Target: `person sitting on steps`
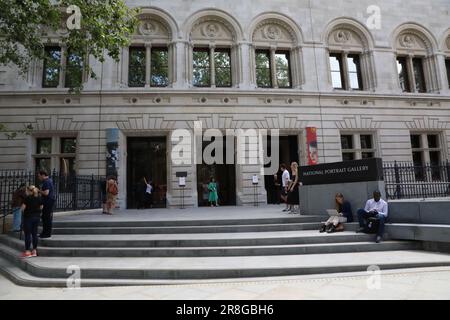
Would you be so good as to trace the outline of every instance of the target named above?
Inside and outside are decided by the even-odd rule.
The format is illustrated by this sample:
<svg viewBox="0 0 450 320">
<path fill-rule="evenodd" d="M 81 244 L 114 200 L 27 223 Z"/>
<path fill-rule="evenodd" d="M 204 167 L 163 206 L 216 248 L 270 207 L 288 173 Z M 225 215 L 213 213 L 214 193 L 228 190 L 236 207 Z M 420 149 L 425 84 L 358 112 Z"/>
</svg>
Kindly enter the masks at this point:
<svg viewBox="0 0 450 320">
<path fill-rule="evenodd" d="M 343 231 L 343 224 L 348 222 L 349 223 L 353 222 L 353 217 L 351 205 L 344 197 L 342 193 L 337 193 L 335 196 L 335 201 L 336 209 L 341 216 L 335 216 L 331 217 L 322 225 L 320 229 L 320 233 L 326 232 L 331 233 L 338 231 Z"/>
<path fill-rule="evenodd" d="M 384 232 L 385 223 L 388 216 L 388 206 L 387 202 L 381 199 L 381 195 L 380 191 L 374 191 L 373 195 L 373 199 L 370 199 L 367 201 L 364 209 L 359 209 L 357 213 L 360 227 L 357 231 L 357 233 L 361 232 L 365 232 L 369 217 L 370 218 L 375 218 L 379 220 L 379 226 L 376 238 L 376 243 L 380 243 L 382 239 Z"/>
</svg>

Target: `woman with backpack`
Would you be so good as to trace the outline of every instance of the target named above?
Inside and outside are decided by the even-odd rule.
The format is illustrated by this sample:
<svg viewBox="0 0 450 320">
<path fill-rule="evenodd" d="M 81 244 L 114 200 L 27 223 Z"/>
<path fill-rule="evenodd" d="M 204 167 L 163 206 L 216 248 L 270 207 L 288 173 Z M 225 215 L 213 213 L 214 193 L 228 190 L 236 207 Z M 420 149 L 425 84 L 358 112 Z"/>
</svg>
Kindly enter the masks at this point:
<svg viewBox="0 0 450 320">
<path fill-rule="evenodd" d="M 106 214 L 112 215 L 112 209 L 116 207 L 116 201 L 118 193 L 118 185 L 115 177 L 111 176 L 107 178 L 106 189 Z"/>
<path fill-rule="evenodd" d="M 43 201 L 40 195 L 39 189 L 34 186 L 29 186 L 26 190 L 26 197 L 21 207 L 23 214 L 23 223 L 25 238 L 25 251 L 22 255 L 23 258 L 33 257 L 37 257 L 38 233 L 38 228 L 41 217 L 43 206 Z"/>
</svg>

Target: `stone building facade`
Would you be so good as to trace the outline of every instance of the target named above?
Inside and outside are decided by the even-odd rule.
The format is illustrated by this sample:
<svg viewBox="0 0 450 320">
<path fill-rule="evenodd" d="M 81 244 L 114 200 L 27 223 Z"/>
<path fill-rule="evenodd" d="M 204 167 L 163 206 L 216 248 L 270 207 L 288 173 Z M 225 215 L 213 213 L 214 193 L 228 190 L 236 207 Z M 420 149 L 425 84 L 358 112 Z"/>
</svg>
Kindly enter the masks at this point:
<svg viewBox="0 0 450 320">
<path fill-rule="evenodd" d="M 184 191 L 186 206 L 197 206 L 202 202 L 201 185 L 211 172 L 195 164 L 175 164 L 170 154 L 175 142 L 170 138 L 174 129 L 194 130 L 194 122 L 199 121 L 204 129 L 278 129 L 280 136 L 291 137 L 284 140 L 287 162 L 296 159 L 306 165 L 305 127 L 316 127 L 320 163 L 376 156 L 386 160 L 434 162 L 448 160 L 450 137 L 450 5 L 449 0 L 417 1 L 385 0 L 340 1 L 274 0 L 268 1 L 136 0 L 127 3 L 142 8 L 139 27 L 133 38 L 131 48 L 123 48 L 119 64 L 107 58 L 103 64 L 88 58 L 99 79 L 85 79 L 82 95 L 71 95 L 65 87 L 66 60 L 62 59 L 56 87 L 46 88 L 43 82 L 43 61 L 35 61 L 26 77 L 20 77 L 14 67 L 0 66 L 0 118 L 10 129 L 20 129 L 28 123 L 34 127 L 32 135 L 9 139 L 0 136 L 0 169 L 34 169 L 41 160 L 55 170 L 72 170 L 81 175 L 106 173 L 107 131 L 113 129 L 118 133 L 118 178 L 121 188 L 119 197 L 121 207 L 133 207 L 131 197 L 139 172 L 132 173 L 132 167 L 151 166 L 146 175 L 158 175 L 168 206 L 178 206 Z M 230 204 L 253 204 L 255 191 L 251 177 L 260 173 L 260 166 L 251 163 L 217 168 L 230 178 L 226 185 Z M 165 86 L 152 85 L 152 55 L 162 48 L 167 59 Z M 143 74 L 144 86 L 130 87 L 131 55 L 135 47 L 142 48 Z M 208 82 L 199 86 L 194 74 L 200 75 L 196 51 L 211 59 L 207 64 Z M 231 78 L 226 86 L 220 85 L 221 62 L 214 60 L 217 52 L 225 52 Z M 263 178 L 257 189 L 260 202 L 267 201 Z M 181 191 L 177 172 L 187 172 L 186 187 Z M 278 69 L 278 59 L 285 59 L 288 70 Z M 58 47 L 58 37 L 45 40 L 53 46 Z M 144 157 L 160 152 L 158 162 Z M 285 70 L 288 77 L 285 83 L 280 80 Z M 64 47 L 58 52 L 64 57 Z"/>
</svg>

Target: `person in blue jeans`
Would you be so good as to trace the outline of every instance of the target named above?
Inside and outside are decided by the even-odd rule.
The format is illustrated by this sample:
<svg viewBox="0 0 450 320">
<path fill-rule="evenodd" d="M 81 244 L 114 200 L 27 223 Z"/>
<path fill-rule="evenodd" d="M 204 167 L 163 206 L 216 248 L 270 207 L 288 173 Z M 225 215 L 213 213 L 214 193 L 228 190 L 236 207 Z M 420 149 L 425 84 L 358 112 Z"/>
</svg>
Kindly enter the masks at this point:
<svg viewBox="0 0 450 320">
<path fill-rule="evenodd" d="M 364 232 L 367 224 L 367 219 L 374 217 L 379 220 L 379 227 L 378 232 L 376 238 L 376 243 L 380 243 L 382 239 L 384 232 L 385 223 L 388 216 L 388 206 L 387 202 L 381 199 L 381 194 L 378 190 L 373 193 L 373 199 L 370 199 L 367 201 L 364 209 L 359 209 L 357 213 L 360 227 L 356 232 Z"/>
<path fill-rule="evenodd" d="M 41 191 L 40 191 L 42 198 L 43 205 L 42 214 L 42 232 L 39 237 L 42 238 L 51 238 L 52 232 L 53 210 L 56 198 L 55 194 L 54 185 L 52 179 L 48 175 L 48 173 L 44 170 L 40 170 L 38 174 L 38 178 L 42 183 Z"/>
<path fill-rule="evenodd" d="M 35 257 L 37 256 L 38 236 L 38 228 L 43 207 L 42 197 L 39 194 L 39 189 L 34 186 L 27 187 L 27 196 L 24 201 L 21 207 L 24 213 L 23 218 L 23 226 L 25 237 L 25 251 L 22 255 L 23 258 Z"/>
<path fill-rule="evenodd" d="M 13 193 L 12 198 L 11 204 L 13 216 L 13 221 L 12 232 L 20 232 L 21 230 L 22 218 L 22 211 L 21 207 L 26 197 L 26 188 L 25 184 L 21 184 L 17 190 Z"/>
</svg>

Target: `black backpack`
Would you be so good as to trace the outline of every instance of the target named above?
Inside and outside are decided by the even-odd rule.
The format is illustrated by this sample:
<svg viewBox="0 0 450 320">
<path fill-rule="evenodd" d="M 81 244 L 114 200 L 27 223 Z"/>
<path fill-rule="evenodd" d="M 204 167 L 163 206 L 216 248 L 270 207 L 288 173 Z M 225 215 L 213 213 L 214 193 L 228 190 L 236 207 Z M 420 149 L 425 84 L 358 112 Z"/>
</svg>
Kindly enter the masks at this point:
<svg viewBox="0 0 450 320">
<path fill-rule="evenodd" d="M 379 226 L 379 219 L 376 218 L 376 217 L 372 217 L 368 219 L 366 227 L 365 233 L 370 234 L 375 234 L 378 232 Z"/>
</svg>

